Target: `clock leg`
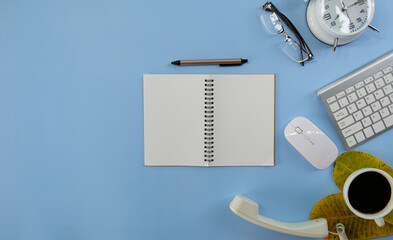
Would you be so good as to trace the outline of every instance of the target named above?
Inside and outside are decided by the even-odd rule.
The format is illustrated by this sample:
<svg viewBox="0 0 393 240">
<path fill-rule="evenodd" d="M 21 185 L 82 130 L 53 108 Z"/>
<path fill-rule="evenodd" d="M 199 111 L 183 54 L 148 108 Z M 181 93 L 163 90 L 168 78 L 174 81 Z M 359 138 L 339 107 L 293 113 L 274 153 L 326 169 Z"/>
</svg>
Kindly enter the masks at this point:
<svg viewBox="0 0 393 240">
<path fill-rule="evenodd" d="M 375 27 L 371 25 L 368 25 L 368 27 L 375 31 L 379 33 L 380 31 Z"/>
<path fill-rule="evenodd" d="M 338 42 L 338 38 L 335 38 L 333 46 L 333 52 L 335 52 Z"/>
</svg>

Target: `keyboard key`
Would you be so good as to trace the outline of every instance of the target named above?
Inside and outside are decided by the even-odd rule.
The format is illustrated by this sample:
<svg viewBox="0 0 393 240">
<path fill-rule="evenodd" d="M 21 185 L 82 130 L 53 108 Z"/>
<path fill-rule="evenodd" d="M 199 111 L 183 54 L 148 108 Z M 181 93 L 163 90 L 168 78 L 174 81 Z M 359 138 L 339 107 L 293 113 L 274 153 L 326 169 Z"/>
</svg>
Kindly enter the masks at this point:
<svg viewBox="0 0 393 240">
<path fill-rule="evenodd" d="M 361 99 L 357 101 L 356 104 L 359 109 L 361 109 L 367 105 L 364 99 Z"/>
<path fill-rule="evenodd" d="M 364 82 L 360 82 L 356 84 L 355 83 L 355 88 L 358 89 L 364 86 L 365 85 Z"/>
<path fill-rule="evenodd" d="M 335 112 L 340 109 L 340 108 L 337 102 L 333 102 L 335 103 L 329 105 L 330 108 L 332 112 Z"/>
<path fill-rule="evenodd" d="M 390 94 L 389 97 L 392 102 L 393 102 L 393 94 Z"/>
<path fill-rule="evenodd" d="M 383 73 L 384 72 L 380 71 L 378 72 L 373 75 L 375 79 L 381 78 L 383 75 Z"/>
<path fill-rule="evenodd" d="M 385 96 L 385 95 L 382 89 L 380 89 L 374 92 L 375 99 L 376 98 L 378 100 L 383 97 Z"/>
<path fill-rule="evenodd" d="M 382 107 L 385 107 L 390 104 L 390 101 L 388 97 L 385 97 L 380 100 L 379 101 L 382 105 Z"/>
<path fill-rule="evenodd" d="M 378 122 L 372 125 L 373 129 L 375 133 L 378 133 L 384 130 L 385 128 L 385 126 L 383 122 L 381 121 Z"/>
<path fill-rule="evenodd" d="M 355 91 L 355 87 L 353 86 L 352 86 L 348 88 L 344 91 L 348 94 L 350 94 L 350 93 Z"/>
<path fill-rule="evenodd" d="M 372 109 L 374 112 L 378 111 L 382 108 L 380 103 L 377 101 L 378 102 L 373 102 L 375 103 L 371 104 Z"/>
<path fill-rule="evenodd" d="M 390 73 L 386 75 L 385 74 L 384 79 L 386 84 L 393 82 L 393 77 L 392 73 Z"/>
<path fill-rule="evenodd" d="M 347 107 L 347 109 L 349 113 L 350 114 L 351 114 L 356 111 L 357 111 L 357 108 L 355 104 L 354 103 L 350 105 Z"/>
<path fill-rule="evenodd" d="M 366 95 L 365 99 L 368 105 L 369 105 L 375 101 L 375 98 L 373 94 L 371 94 L 367 96 Z"/>
<path fill-rule="evenodd" d="M 384 80 L 381 78 L 380 78 L 375 81 L 374 82 L 376 87 L 379 88 L 383 87 L 385 84 Z"/>
<path fill-rule="evenodd" d="M 354 101 L 358 100 L 358 98 L 355 92 L 352 93 L 347 96 L 350 103 L 354 102 Z"/>
<path fill-rule="evenodd" d="M 376 90 L 376 88 L 374 84 L 375 83 L 371 83 L 367 85 L 366 84 L 366 89 L 368 93 L 370 93 Z"/>
<path fill-rule="evenodd" d="M 338 124 L 340 128 L 341 129 L 345 128 L 349 126 L 355 122 L 352 116 L 351 115 L 342 120 L 338 122 Z"/>
<path fill-rule="evenodd" d="M 390 103 L 390 101 L 388 97 L 385 97 L 381 99 L 380 102 L 382 105 L 384 107 L 388 106 Z"/>
<path fill-rule="evenodd" d="M 327 99 L 327 103 L 330 104 L 336 100 L 336 98 L 337 97 L 333 96 Z"/>
<path fill-rule="evenodd" d="M 354 112 L 353 116 L 355 119 L 355 121 L 359 121 L 360 120 L 364 117 L 361 111 L 359 111 L 355 113 Z"/>
<path fill-rule="evenodd" d="M 369 118 L 371 117 L 367 117 L 367 118 L 362 119 L 362 121 L 361 121 L 364 127 L 367 127 L 371 125 L 372 123 L 371 119 Z"/>
<path fill-rule="evenodd" d="M 390 84 L 388 85 L 387 85 L 384 87 L 383 88 L 385 95 L 388 95 L 393 92 L 393 88 Z"/>
<path fill-rule="evenodd" d="M 384 118 L 390 115 L 390 113 L 388 109 L 389 108 L 384 108 L 380 111 L 379 112 L 382 118 Z"/>
<path fill-rule="evenodd" d="M 362 98 L 367 95 L 365 88 L 362 88 L 356 91 L 358 95 L 359 98 Z"/>
<path fill-rule="evenodd" d="M 358 122 L 356 123 L 351 126 L 347 128 L 342 131 L 343 135 L 345 138 L 352 135 L 362 129 L 362 126 L 360 122 Z"/>
<path fill-rule="evenodd" d="M 371 108 L 369 107 L 371 106 L 368 106 L 364 108 L 363 107 L 362 111 L 365 117 L 366 116 L 367 116 L 371 114 L 372 112 Z"/>
<path fill-rule="evenodd" d="M 376 113 L 375 113 L 370 116 L 373 122 L 374 123 L 379 122 L 377 121 L 381 120 L 381 117 L 377 111 Z"/>
<path fill-rule="evenodd" d="M 363 130 L 364 134 L 365 134 L 366 138 L 368 138 L 374 135 L 374 133 L 371 127 L 371 126 Z"/>
<path fill-rule="evenodd" d="M 369 76 L 371 77 L 366 78 L 364 81 L 365 84 L 368 84 L 374 80 L 373 76 Z"/>
<path fill-rule="evenodd" d="M 393 114 L 393 104 L 388 107 L 391 113 Z"/>
<path fill-rule="evenodd" d="M 359 131 L 359 132 L 355 134 L 355 139 L 356 137 L 357 142 L 361 142 L 366 139 L 365 138 L 365 137 L 362 131 Z"/>
<path fill-rule="evenodd" d="M 387 128 L 388 127 L 389 127 L 393 125 L 393 115 L 390 116 L 384 119 L 383 120 Z"/>
<path fill-rule="evenodd" d="M 347 106 L 349 103 L 347 98 L 345 97 L 344 97 L 340 99 L 339 102 L 340 106 L 343 107 Z"/>
<path fill-rule="evenodd" d="M 345 96 L 345 92 L 343 91 L 342 91 L 338 93 L 337 92 L 336 96 L 339 100 L 340 98 Z"/>
<path fill-rule="evenodd" d="M 346 141 L 349 147 L 351 147 L 355 145 L 356 145 L 356 141 L 354 137 L 352 136 L 348 138 L 347 137 Z"/>
<path fill-rule="evenodd" d="M 347 116 L 348 116 L 348 111 L 344 108 L 340 110 L 335 113 L 334 112 L 334 116 L 336 120 L 337 121 L 338 121 L 342 119 Z"/>
<path fill-rule="evenodd" d="M 383 72 L 385 75 L 390 72 L 393 71 L 393 67 L 391 66 L 388 67 L 383 70 Z"/>
</svg>

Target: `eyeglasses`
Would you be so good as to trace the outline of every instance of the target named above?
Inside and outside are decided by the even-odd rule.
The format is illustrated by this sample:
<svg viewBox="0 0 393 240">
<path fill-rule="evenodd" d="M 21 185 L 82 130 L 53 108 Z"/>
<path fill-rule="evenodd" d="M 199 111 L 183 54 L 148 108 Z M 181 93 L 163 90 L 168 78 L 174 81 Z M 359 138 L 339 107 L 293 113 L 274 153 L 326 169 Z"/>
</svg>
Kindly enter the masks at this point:
<svg viewBox="0 0 393 240">
<path fill-rule="evenodd" d="M 282 50 L 294 61 L 299 63 L 304 67 L 304 62 L 308 61 L 312 59 L 313 55 L 311 51 L 302 37 L 295 27 L 288 18 L 279 11 L 271 2 L 264 3 L 263 10 L 264 10 L 261 16 L 261 19 L 268 32 L 275 35 L 283 34 L 285 37 L 284 43 L 282 45 Z M 288 33 L 284 31 L 283 23 L 290 31 Z M 295 39 L 289 35 L 293 35 L 296 39 Z"/>
</svg>

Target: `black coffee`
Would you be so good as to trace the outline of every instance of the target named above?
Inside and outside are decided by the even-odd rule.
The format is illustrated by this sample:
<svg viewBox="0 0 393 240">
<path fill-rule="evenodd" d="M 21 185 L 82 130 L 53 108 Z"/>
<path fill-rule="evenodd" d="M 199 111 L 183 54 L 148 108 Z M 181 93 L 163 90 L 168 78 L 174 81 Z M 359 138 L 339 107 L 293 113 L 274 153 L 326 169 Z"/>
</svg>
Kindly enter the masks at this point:
<svg viewBox="0 0 393 240">
<path fill-rule="evenodd" d="M 391 197 L 391 188 L 389 183 L 387 179 L 382 175 L 376 172 L 366 172 L 357 176 L 351 183 L 348 192 L 348 198 L 351 205 L 357 210 L 362 213 L 371 214 L 376 213 L 384 209 L 389 202 Z"/>
</svg>

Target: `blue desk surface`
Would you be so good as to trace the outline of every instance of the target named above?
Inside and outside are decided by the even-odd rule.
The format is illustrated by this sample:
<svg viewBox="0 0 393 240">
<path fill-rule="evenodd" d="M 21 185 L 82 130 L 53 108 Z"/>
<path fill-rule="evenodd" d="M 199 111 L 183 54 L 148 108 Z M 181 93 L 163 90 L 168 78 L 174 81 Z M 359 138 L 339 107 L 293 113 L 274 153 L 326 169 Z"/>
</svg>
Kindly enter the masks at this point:
<svg viewBox="0 0 393 240">
<path fill-rule="evenodd" d="M 377 0 L 373 24 L 381 30 L 380 35 L 368 29 L 358 40 L 332 52 L 332 47 L 319 42 L 308 29 L 305 17 L 306 5 L 303 0 L 275 0 L 276 6 L 289 17 L 301 33 L 315 55 L 314 59 L 303 67 L 294 63 L 279 50 L 280 38 L 267 34 L 259 22 L 263 2 L 254 0 L 241 1 L 229 0 L 199 0 L 95 1 L 3 0 L 0 7 L 0 239 L 11 240 L 114 239 L 118 240 L 141 239 L 304 239 L 271 231 L 252 224 L 230 212 L 228 205 L 237 193 L 259 202 L 263 215 L 285 221 L 300 221 L 307 220 L 314 205 L 325 196 L 339 191 L 332 178 L 332 166 L 325 170 L 317 170 L 307 163 L 285 139 L 283 131 L 287 123 L 296 116 L 304 116 L 310 119 L 336 143 L 340 153 L 346 151 L 316 92 L 321 87 L 393 49 L 393 0 Z M 276 167 L 228 167 L 208 168 L 196 167 L 148 168 L 144 166 L 142 75 L 150 73 L 192 74 L 205 73 L 230 74 L 263 73 L 277 73 Z M 182 67 L 170 65 L 171 61 L 179 59 L 228 58 L 247 57 L 250 62 L 242 66 L 222 68 L 215 66 Z M 393 166 L 392 151 L 393 131 L 389 131 L 357 148 L 376 156 Z"/>
</svg>

